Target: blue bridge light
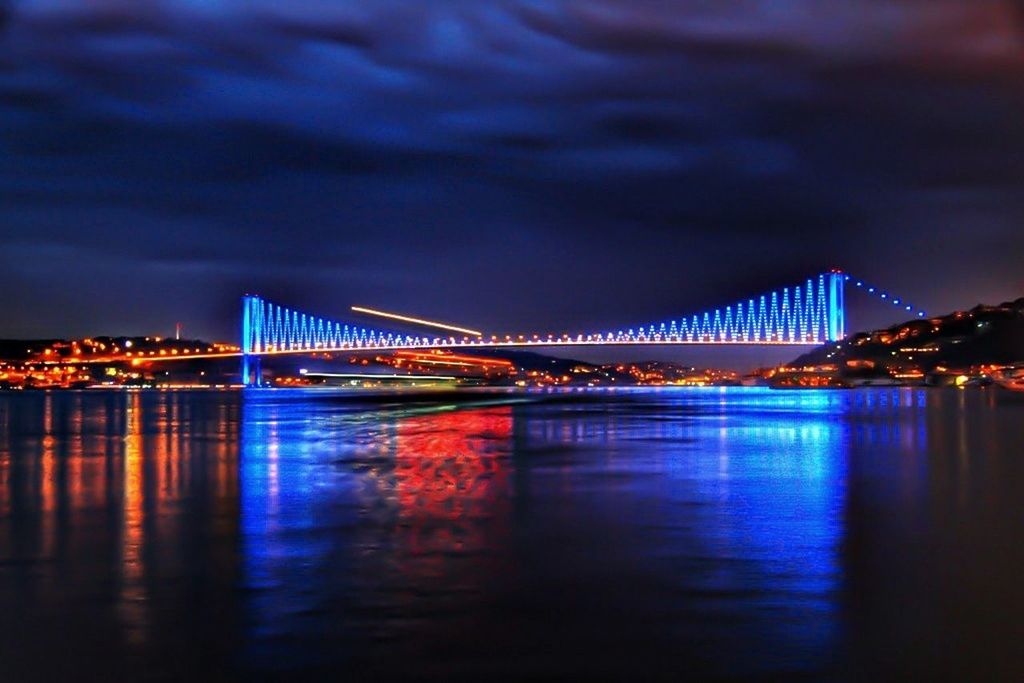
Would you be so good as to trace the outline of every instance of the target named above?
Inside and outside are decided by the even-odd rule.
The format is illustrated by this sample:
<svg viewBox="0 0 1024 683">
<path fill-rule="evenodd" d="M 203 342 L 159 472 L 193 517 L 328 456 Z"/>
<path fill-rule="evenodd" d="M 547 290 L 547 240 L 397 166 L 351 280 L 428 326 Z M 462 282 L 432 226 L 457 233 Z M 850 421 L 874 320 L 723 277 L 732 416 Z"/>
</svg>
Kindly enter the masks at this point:
<svg viewBox="0 0 1024 683">
<path fill-rule="evenodd" d="M 813 345 L 845 338 L 845 284 L 851 277 L 839 271 L 831 271 L 807 280 L 801 285 L 779 289 L 723 307 L 684 317 L 626 327 L 614 332 L 553 335 L 523 335 L 447 337 L 416 335 L 362 326 L 315 316 L 288 308 L 255 296 L 243 296 L 241 334 L 242 372 L 243 384 L 258 383 L 258 360 L 263 355 L 360 350 L 438 349 L 448 348 L 640 344 L 718 344 Z M 855 286 L 862 287 L 865 283 L 858 279 Z M 883 291 L 879 296 L 885 300 L 888 295 Z M 867 292 L 874 293 L 875 287 L 868 287 Z"/>
</svg>

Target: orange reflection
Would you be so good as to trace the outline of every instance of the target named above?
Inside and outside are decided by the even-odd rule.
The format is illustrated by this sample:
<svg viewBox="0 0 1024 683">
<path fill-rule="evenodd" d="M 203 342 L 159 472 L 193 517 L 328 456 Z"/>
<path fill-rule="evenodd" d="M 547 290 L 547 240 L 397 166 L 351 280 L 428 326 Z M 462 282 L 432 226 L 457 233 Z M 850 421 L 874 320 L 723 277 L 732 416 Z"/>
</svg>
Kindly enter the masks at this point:
<svg viewBox="0 0 1024 683">
<path fill-rule="evenodd" d="M 0 453 L 0 516 L 7 518 L 11 512 L 11 500 L 10 496 L 11 486 L 10 470 L 11 466 L 11 451 L 12 445 L 10 412 L 8 406 L 0 404 Z"/>
<path fill-rule="evenodd" d="M 53 397 L 48 392 L 44 400 L 43 423 L 43 433 L 41 444 L 39 478 L 39 486 L 41 521 L 40 537 L 42 541 L 42 552 L 48 556 L 52 553 L 55 547 L 56 507 L 56 462 L 55 445 L 56 441 L 53 431 L 54 418 L 53 413 Z"/>
<path fill-rule="evenodd" d="M 67 426 L 65 442 L 59 466 L 63 468 L 60 495 L 66 505 L 73 511 L 82 505 L 82 492 L 84 488 L 82 467 L 85 454 L 90 451 L 86 443 L 88 428 L 94 420 L 91 415 L 87 418 L 86 408 L 80 395 L 75 395 L 75 399 L 65 419 Z"/>
<path fill-rule="evenodd" d="M 154 485 L 151 491 L 155 494 L 156 518 L 160 533 L 171 531 L 165 527 L 173 522 L 173 515 L 170 514 L 175 503 L 179 482 L 179 472 L 182 456 L 180 447 L 183 431 L 182 427 L 180 399 L 178 395 L 168 395 L 162 407 L 162 414 L 156 430 L 157 434 L 151 449 L 151 453 L 154 465 Z"/>
<path fill-rule="evenodd" d="M 144 641 L 145 609 L 144 562 L 142 548 L 144 536 L 144 508 L 141 395 L 134 391 L 130 396 L 126 412 L 126 434 L 124 444 L 124 474 L 121 542 L 121 587 L 118 604 L 118 609 L 125 624 L 128 640 L 132 642 Z"/>
</svg>

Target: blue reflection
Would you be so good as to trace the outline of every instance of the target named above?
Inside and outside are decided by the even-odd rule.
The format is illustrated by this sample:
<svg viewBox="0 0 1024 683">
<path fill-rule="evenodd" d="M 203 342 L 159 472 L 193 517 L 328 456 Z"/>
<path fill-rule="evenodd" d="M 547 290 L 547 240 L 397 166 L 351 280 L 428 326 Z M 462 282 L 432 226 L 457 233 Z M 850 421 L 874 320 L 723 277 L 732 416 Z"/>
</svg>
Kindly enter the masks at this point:
<svg viewBox="0 0 1024 683">
<path fill-rule="evenodd" d="M 552 605 L 566 600 L 557 587 L 561 568 L 600 585 L 604 600 L 638 616 L 668 609 L 684 632 L 715 616 L 722 641 L 756 636 L 754 669 L 768 669 L 784 660 L 825 658 L 835 633 L 834 602 L 838 579 L 837 550 L 841 541 L 848 398 L 835 392 L 713 391 L 618 392 L 614 395 L 538 395 L 533 402 L 481 407 L 473 404 L 380 408 L 312 393 L 247 393 L 242 415 L 241 502 L 245 587 L 251 591 L 251 655 L 271 666 L 276 658 L 300 656 L 312 662 L 346 660 L 360 653 L 320 646 L 326 609 L 402 615 L 331 622 L 357 642 L 374 633 L 383 638 L 426 637 L 411 624 L 440 610 L 476 613 L 482 591 L 533 589 Z M 627 584 L 653 578 L 662 588 L 692 597 L 664 605 L 660 589 L 634 593 Z M 539 554 L 542 563 L 508 576 L 500 572 Z M 615 538 L 617 558 L 606 558 L 608 537 Z M 579 637 L 599 637 L 575 622 Z M 567 604 L 566 620 L 580 619 Z"/>
<path fill-rule="evenodd" d="M 712 388 L 622 392 L 622 404 L 598 408 L 585 404 L 560 409 L 553 415 L 548 406 L 525 410 L 527 441 L 520 450 L 542 452 L 555 441 L 568 450 L 590 453 L 589 459 L 570 458 L 573 472 L 559 475 L 558 496 L 583 498 L 591 508 L 582 514 L 607 527 L 620 527 L 632 557 L 618 569 L 626 576 L 640 569 L 652 572 L 691 598 L 677 604 L 667 603 L 658 609 L 685 614 L 695 609 L 707 622 L 703 636 L 728 642 L 743 633 L 746 656 L 721 673 L 734 674 L 790 666 L 813 670 L 828 664 L 838 627 L 837 607 L 849 436 L 848 414 L 852 393 L 830 391 L 787 392 Z"/>
<path fill-rule="evenodd" d="M 390 673 L 405 674 L 401 661 L 442 664 L 440 652 L 493 648 L 502 637 L 514 639 L 510 647 L 544 658 L 542 642 L 560 641 L 564 659 L 586 651 L 588 667 L 625 646 L 661 656 L 668 638 L 680 658 L 700 658 L 706 648 L 745 653 L 707 665 L 713 675 L 830 671 L 840 637 L 839 596 L 843 583 L 841 559 L 851 447 L 876 444 L 917 452 L 926 446 L 921 395 L 915 391 L 781 391 L 716 388 L 484 394 L 415 403 L 303 391 L 247 394 L 242 412 L 241 484 L 244 585 L 251 593 L 248 656 L 265 667 L 284 661 L 358 665 L 376 657 L 393 656 Z M 526 631 L 506 629 L 523 618 Z"/>
</svg>

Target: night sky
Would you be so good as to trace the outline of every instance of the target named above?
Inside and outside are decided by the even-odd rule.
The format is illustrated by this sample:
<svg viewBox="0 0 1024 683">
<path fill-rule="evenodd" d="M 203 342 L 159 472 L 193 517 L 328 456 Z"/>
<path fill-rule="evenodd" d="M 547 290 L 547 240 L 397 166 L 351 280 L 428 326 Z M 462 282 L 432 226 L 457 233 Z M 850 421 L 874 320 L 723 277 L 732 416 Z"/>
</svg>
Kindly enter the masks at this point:
<svg viewBox="0 0 1024 683">
<path fill-rule="evenodd" d="M 468 0 L 14 1 L 0 4 L 0 337 L 170 332 L 179 320 L 189 336 L 234 339 L 239 295 L 248 290 L 305 310 L 342 317 L 353 303 L 467 324 L 491 332 L 574 332 L 668 318 L 739 299 L 840 266 L 934 312 L 1024 296 L 1024 3 L 1005 0 L 719 0 L 707 2 Z M 895 321 L 873 317 L 855 307 L 851 327 Z"/>
</svg>

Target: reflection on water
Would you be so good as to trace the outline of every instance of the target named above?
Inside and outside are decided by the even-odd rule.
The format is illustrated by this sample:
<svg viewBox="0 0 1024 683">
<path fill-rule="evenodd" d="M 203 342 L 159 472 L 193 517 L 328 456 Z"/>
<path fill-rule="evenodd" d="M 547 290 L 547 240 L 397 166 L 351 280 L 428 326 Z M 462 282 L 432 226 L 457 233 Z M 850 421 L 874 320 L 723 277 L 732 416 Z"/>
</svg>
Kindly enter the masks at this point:
<svg viewBox="0 0 1024 683">
<path fill-rule="evenodd" d="M 467 678 L 584 674 L 596 677 L 794 675 L 860 678 L 1024 673 L 1016 646 L 1022 628 L 1006 625 L 1024 605 L 1017 578 L 1021 568 L 1022 409 L 984 392 L 904 390 L 785 392 L 713 389 L 594 392 L 442 394 L 411 400 L 316 391 L 21 393 L 0 395 L 0 597 L 14 619 L 4 620 L 1 657 L 15 679 L 176 677 L 320 676 L 343 671 L 352 678 L 447 675 Z"/>
<path fill-rule="evenodd" d="M 0 656 L 8 680 L 132 679 L 140 668 L 159 655 L 157 670 L 172 673 L 181 665 L 196 671 L 204 661 L 191 638 L 209 635 L 213 655 L 227 648 L 213 637 L 231 616 L 216 611 L 205 613 L 191 604 L 214 592 L 222 605 L 236 584 L 237 488 L 239 407 L 236 400 L 189 394 L 19 392 L 0 395 L 0 563 L 0 597 L 5 607 Z"/>
<path fill-rule="evenodd" d="M 143 536 L 143 465 L 140 406 L 140 394 L 135 393 L 130 396 L 126 410 L 123 467 L 123 494 L 120 547 L 121 583 L 118 604 L 128 639 L 137 642 L 144 640 L 146 598 L 145 587 L 142 582 L 143 574 L 142 540 Z"/>
</svg>

